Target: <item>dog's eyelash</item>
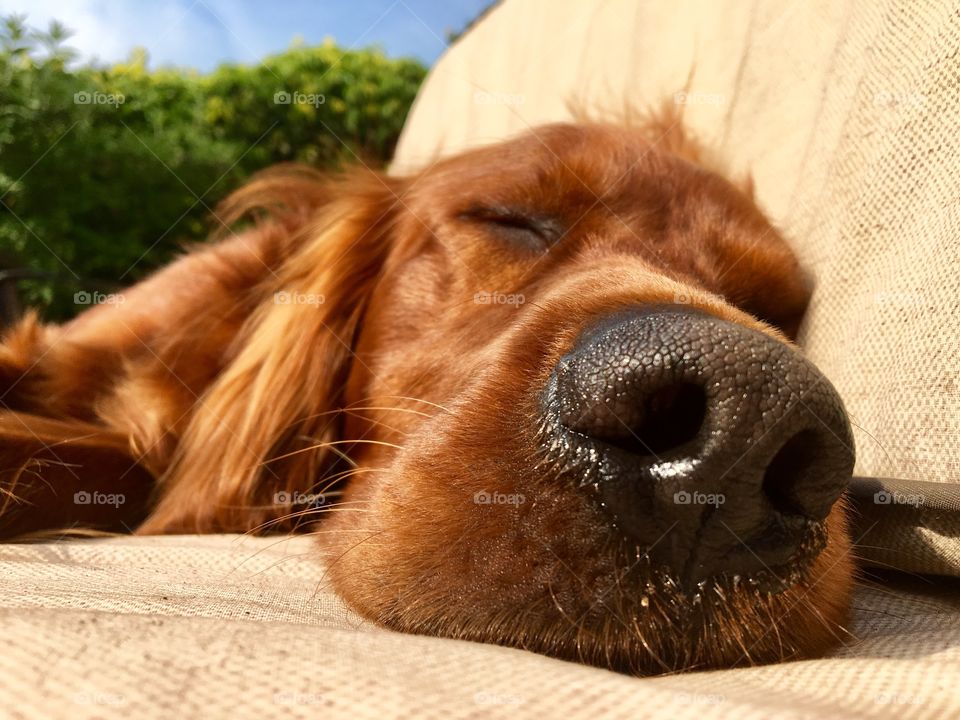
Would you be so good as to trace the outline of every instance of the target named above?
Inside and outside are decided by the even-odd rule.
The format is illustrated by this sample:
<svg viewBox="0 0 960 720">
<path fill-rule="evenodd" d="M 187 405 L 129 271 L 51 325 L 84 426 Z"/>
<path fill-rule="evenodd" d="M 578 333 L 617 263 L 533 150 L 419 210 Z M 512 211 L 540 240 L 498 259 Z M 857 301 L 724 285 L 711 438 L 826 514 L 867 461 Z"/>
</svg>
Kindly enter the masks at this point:
<svg viewBox="0 0 960 720">
<path fill-rule="evenodd" d="M 538 250 L 548 249 L 557 239 L 560 235 L 550 222 L 533 218 L 518 212 L 510 210 L 486 208 L 478 208 L 464 212 L 459 216 L 463 219 L 486 225 L 513 244 L 525 246 Z"/>
</svg>

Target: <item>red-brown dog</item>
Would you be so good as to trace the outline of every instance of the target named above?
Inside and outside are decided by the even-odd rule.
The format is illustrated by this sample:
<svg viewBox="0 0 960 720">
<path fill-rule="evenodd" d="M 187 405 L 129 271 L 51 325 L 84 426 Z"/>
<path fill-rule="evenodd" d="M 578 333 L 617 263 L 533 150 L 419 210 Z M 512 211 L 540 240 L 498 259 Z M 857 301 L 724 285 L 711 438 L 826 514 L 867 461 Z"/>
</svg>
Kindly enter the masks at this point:
<svg viewBox="0 0 960 720">
<path fill-rule="evenodd" d="M 300 168 L 263 174 L 227 202 L 220 217 L 238 233 L 192 252 L 141 284 L 57 328 L 26 318 L 0 344 L 0 455 L 5 537 L 76 525 L 162 534 L 288 528 L 316 519 L 334 587 L 362 614 L 395 629 L 510 645 L 636 673 L 761 662 L 820 654 L 840 639 L 853 578 L 843 509 L 837 504 L 852 470 L 852 443 L 844 409 L 832 386 L 791 346 L 808 301 L 808 288 L 786 244 L 744 191 L 702 166 L 697 148 L 674 127 L 655 124 L 633 129 L 597 124 L 549 125 L 514 140 L 446 159 L 413 177 L 391 178 L 362 172 L 332 181 Z"/>
</svg>

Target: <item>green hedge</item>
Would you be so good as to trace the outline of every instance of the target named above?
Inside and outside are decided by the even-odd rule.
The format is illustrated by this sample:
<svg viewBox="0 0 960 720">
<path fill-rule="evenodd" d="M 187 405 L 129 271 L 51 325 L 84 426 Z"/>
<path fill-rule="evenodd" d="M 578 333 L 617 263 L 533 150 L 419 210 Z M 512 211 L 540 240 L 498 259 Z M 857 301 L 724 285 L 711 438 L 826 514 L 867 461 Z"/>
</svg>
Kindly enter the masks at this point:
<svg viewBox="0 0 960 720">
<path fill-rule="evenodd" d="M 316 47 L 294 47 L 257 65 L 223 65 L 207 75 L 180 69 L 146 70 L 143 51 L 133 53 L 129 62 L 105 68 L 71 67 L 70 54 L 62 45 L 66 33 L 56 25 L 44 34 L 32 33 L 17 16 L 5 19 L 0 36 L 0 268 L 26 267 L 43 277 L 21 284 L 26 302 L 44 308 L 48 317 L 64 318 L 77 311 L 72 295 L 79 290 L 108 291 L 137 279 L 170 258 L 184 242 L 202 239 L 211 231 L 210 209 L 255 170 L 277 162 L 296 160 L 326 168 L 360 160 L 374 167 L 387 161 L 426 69 L 415 60 L 386 58 L 379 50 L 344 50 L 331 43 Z"/>
</svg>

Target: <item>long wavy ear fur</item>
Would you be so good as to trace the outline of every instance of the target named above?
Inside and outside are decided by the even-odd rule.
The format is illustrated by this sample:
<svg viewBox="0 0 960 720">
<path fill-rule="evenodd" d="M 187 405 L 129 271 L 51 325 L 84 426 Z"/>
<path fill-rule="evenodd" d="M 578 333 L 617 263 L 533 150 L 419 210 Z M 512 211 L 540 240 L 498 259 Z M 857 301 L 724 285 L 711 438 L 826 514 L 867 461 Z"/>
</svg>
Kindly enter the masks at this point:
<svg viewBox="0 0 960 720">
<path fill-rule="evenodd" d="M 272 187 L 270 178 L 248 187 L 230 201 L 226 212 L 231 220 L 265 205 L 272 218 L 280 218 L 286 246 L 280 264 L 265 278 L 261 301 L 234 342 L 235 356 L 230 364 L 212 384 L 197 405 L 167 473 L 161 478 L 158 505 L 139 532 L 196 532 L 248 530 L 279 515 L 274 495 L 281 491 L 310 493 L 336 456 L 337 413 L 352 358 L 352 343 L 367 302 L 391 247 L 391 230 L 400 182 L 367 173 L 333 183 L 320 184 L 312 177 L 285 179 L 280 187 Z M 326 202 L 313 221 L 295 231 L 304 219 L 298 207 L 303 193 L 312 193 L 306 207 Z"/>
</svg>

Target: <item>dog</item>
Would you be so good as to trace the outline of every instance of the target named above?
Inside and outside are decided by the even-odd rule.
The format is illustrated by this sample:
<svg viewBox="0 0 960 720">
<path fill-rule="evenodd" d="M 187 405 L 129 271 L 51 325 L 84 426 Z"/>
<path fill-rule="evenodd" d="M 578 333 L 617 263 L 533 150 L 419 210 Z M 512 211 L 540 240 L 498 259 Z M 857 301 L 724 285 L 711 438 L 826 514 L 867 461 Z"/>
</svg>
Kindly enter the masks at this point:
<svg viewBox="0 0 960 720">
<path fill-rule="evenodd" d="M 395 630 L 505 645 L 638 675 L 772 662 L 820 655 L 843 641 L 854 572 L 843 497 L 854 463 L 850 425 L 837 391 L 794 347 L 812 287 L 784 238 L 757 208 L 749 182 L 729 180 L 677 120 L 662 118 L 631 126 L 583 122 L 542 126 L 516 138 L 446 158 L 407 178 L 356 170 L 332 177 L 299 167 L 278 167 L 254 178 L 219 207 L 220 237 L 61 326 L 44 325 L 29 314 L 0 343 L 2 533 L 9 539 L 72 526 L 150 534 L 314 530 L 333 588 L 364 616 Z"/>
</svg>

